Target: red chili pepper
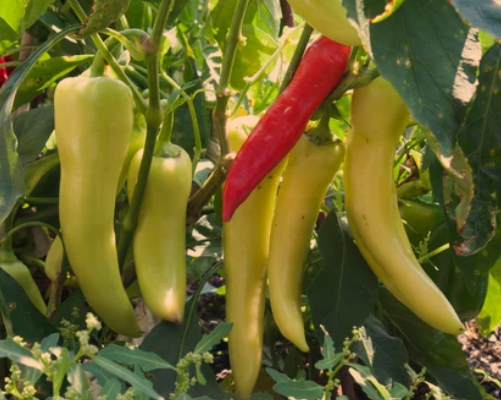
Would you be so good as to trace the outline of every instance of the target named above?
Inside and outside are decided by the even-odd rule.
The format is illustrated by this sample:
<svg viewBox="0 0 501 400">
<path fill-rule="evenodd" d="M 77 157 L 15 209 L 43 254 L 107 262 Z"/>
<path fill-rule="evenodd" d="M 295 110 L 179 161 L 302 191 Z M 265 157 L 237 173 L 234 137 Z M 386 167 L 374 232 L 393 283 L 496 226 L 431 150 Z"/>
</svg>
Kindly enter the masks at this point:
<svg viewBox="0 0 501 400">
<path fill-rule="evenodd" d="M 350 53 L 350 47 L 335 42 L 321 35 L 307 50 L 292 80 L 286 90 L 282 92 L 258 123 L 238 153 L 229 170 L 223 192 L 223 206 L 222 217 L 225 222 L 229 221 L 237 208 L 261 182 L 265 177 L 289 152 L 302 135 L 311 116 L 332 90 L 337 86 L 346 70 Z"/>
<path fill-rule="evenodd" d="M 11 56 L 8 56 L 0 58 L 0 88 L 7 80 L 9 75 L 14 71 L 15 67 L 2 67 L 2 64 L 9 62 L 13 60 Z"/>
</svg>

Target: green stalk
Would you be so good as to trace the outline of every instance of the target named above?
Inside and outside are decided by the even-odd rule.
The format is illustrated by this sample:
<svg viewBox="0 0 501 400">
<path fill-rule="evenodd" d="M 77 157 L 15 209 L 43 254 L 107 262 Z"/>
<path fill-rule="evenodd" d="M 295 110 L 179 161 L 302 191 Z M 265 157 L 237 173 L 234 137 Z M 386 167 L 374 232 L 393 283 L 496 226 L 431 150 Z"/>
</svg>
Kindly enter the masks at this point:
<svg viewBox="0 0 501 400">
<path fill-rule="evenodd" d="M 35 204 L 58 204 L 59 202 L 59 198 L 57 197 L 24 197 L 24 202 L 31 205 Z"/>
<path fill-rule="evenodd" d="M 118 254 L 119 264 L 121 268 L 123 267 L 136 224 L 146 188 L 147 180 L 155 148 L 155 144 L 157 136 L 163 117 L 160 101 L 159 78 L 159 52 L 165 26 L 171 9 L 173 4 L 173 0 L 162 0 L 157 17 L 154 24 L 152 34 L 144 44 L 145 51 L 147 56 L 149 95 L 149 103 L 145 113 L 147 125 L 147 134 L 141 164 L 139 169 L 138 178 L 126 217 L 124 221 L 123 229 L 118 246 Z"/>
<path fill-rule="evenodd" d="M 141 95 L 137 89 L 122 70 L 117 62 L 108 50 L 100 36 L 96 33 L 91 35 L 91 39 L 103 56 L 106 61 L 118 77 L 122 81 L 131 89 L 134 101 L 138 110 L 139 111 L 144 114 L 146 109 L 146 105 Z M 68 0 L 68 2 L 80 21 L 83 23 L 87 20 L 87 16 L 78 1 L 79 0 Z"/>
<path fill-rule="evenodd" d="M 0 58 L 7 56 L 23 51 L 27 50 L 36 49 L 40 46 L 36 45 L 24 45 L 19 47 L 5 50 L 4 52 L 0 53 Z"/>
<path fill-rule="evenodd" d="M 221 149 L 221 156 L 223 157 L 230 152 L 226 134 L 227 106 L 231 93 L 228 88 L 229 80 L 230 80 L 233 66 L 236 56 L 237 47 L 240 41 L 243 19 L 250 0 L 238 0 L 234 12 L 229 32 L 226 40 L 221 71 L 220 80 L 217 89 L 216 103 L 213 115 L 213 126 L 216 136 L 218 137 Z"/>
<path fill-rule="evenodd" d="M 158 153 L 162 153 L 164 146 L 169 144 L 171 141 L 172 132 L 174 120 L 174 115 L 172 111 L 168 111 L 165 115 L 164 121 L 156 143 L 155 153 L 154 156 Z"/>
<path fill-rule="evenodd" d="M 279 93 L 282 93 L 291 81 L 294 74 L 298 67 L 304 53 L 309 42 L 310 37 L 314 29 L 309 25 L 305 24 L 304 28 L 290 63 L 283 80 L 281 85 L 279 89 Z"/>
<path fill-rule="evenodd" d="M 0 63 L 0 68 L 15 67 L 16 67 L 22 64 L 20 61 L 8 61 L 10 62 L 6 62 Z"/>
</svg>

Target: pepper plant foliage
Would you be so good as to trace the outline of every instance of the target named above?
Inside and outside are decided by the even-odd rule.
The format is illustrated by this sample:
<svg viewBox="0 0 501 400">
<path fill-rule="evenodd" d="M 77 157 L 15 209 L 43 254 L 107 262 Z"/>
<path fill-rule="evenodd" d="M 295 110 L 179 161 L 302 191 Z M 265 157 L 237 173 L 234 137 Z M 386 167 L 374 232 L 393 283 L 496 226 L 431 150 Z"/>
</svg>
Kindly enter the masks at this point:
<svg viewBox="0 0 501 400">
<path fill-rule="evenodd" d="M 225 375 L 227 352 L 226 339 L 232 326 L 224 321 L 203 336 L 197 305 L 204 291 L 224 298 L 225 286 L 217 288 L 207 283 L 215 273 L 225 277 L 222 249 L 221 188 L 228 165 L 224 123 L 238 115 L 260 115 L 272 104 L 309 39 L 307 24 L 280 0 L 0 0 L 0 58 L 15 68 L 6 82 L 0 81 L 0 242 L 12 239 L 16 256 L 26 264 L 48 304 L 46 316 L 40 312 L 14 278 L 0 267 L 0 311 L 2 315 L 0 380 L 7 378 L 3 393 L 19 398 L 116 399 L 176 398 L 223 399 L 235 398 L 232 374 Z M 387 2 L 383 0 L 340 0 L 364 44 L 353 49 L 348 73 L 328 101 L 332 103 L 330 127 L 342 141 L 349 136 L 351 89 L 368 84 L 378 74 L 390 82 L 405 102 L 413 118 L 395 153 L 394 172 L 403 217 L 407 206 L 417 211 L 419 204 L 433 204 L 435 212 L 404 218 L 406 230 L 420 264 L 452 303 L 462 320 L 477 316 L 478 331 L 487 336 L 501 322 L 501 213 L 501 88 L 500 5 L 487 1 L 412 0 Z M 165 114 L 173 114 L 172 141 L 189 153 L 193 163 L 193 189 L 187 212 L 186 252 L 188 283 L 197 290 L 187 300 L 183 324 L 153 321 L 144 310 L 135 282 L 132 254 L 126 239 L 138 214 L 123 188 L 116 200 L 115 227 L 123 283 L 134 303 L 144 335 L 137 343 L 119 336 L 94 318 L 65 258 L 63 273 L 51 282 L 44 276 L 44 266 L 50 242 L 59 228 L 58 202 L 60 165 L 54 134 L 54 89 L 61 79 L 88 73 L 97 65 L 104 67 L 104 75 L 123 80 L 133 89 L 136 113 L 143 113 L 160 99 Z M 269 306 L 265 310 L 263 365 L 251 399 L 291 398 L 306 399 L 344 399 L 357 386 L 370 400 L 411 399 L 418 386 L 428 386 L 428 398 L 480 400 L 490 398 L 474 379 L 457 339 L 427 326 L 380 284 L 354 242 L 346 219 L 342 173 L 337 174 L 321 208 L 304 273 L 302 303 L 309 354 L 302 353 L 280 335 Z M 152 49 L 148 38 L 159 40 Z"/>
</svg>

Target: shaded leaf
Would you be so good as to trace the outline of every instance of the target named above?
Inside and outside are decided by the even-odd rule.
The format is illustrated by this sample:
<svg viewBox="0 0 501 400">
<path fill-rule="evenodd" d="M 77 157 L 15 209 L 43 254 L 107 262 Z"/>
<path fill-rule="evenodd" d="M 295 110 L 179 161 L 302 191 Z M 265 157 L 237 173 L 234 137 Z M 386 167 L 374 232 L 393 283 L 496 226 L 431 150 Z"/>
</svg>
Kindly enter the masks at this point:
<svg viewBox="0 0 501 400">
<path fill-rule="evenodd" d="M 377 279 L 366 263 L 352 239 L 348 234 L 346 225 L 339 222 L 335 213 L 331 212 L 323 224 L 317 239 L 320 252 L 325 262 L 325 267 L 320 271 L 308 290 L 312 318 L 314 323 L 319 340 L 323 341 L 323 334 L 319 328 L 322 324 L 336 343 L 342 343 L 346 337 L 352 337 L 353 326 L 360 326 L 369 315 L 376 301 L 377 287 Z"/>
<path fill-rule="evenodd" d="M 349 371 L 352 376 L 356 382 L 360 385 L 365 394 L 372 400 L 390 400 L 390 395 L 386 388 L 378 382 L 376 378 L 372 375 L 369 368 L 356 364 L 351 364 Z"/>
<path fill-rule="evenodd" d="M 108 27 L 112 23 L 119 19 L 122 14 L 126 11 L 129 5 L 129 0 L 94 0 L 92 8 L 82 28 L 79 32 L 79 35 L 83 38 L 90 36 L 90 35 Z"/>
<path fill-rule="evenodd" d="M 472 375 L 464 353 L 460 345 L 454 336 L 442 333 L 428 326 L 398 301 L 386 290 L 380 290 L 379 297 L 385 313 L 397 329 L 399 334 L 407 348 L 410 359 L 427 368 L 427 370 L 452 397 L 462 398 L 470 400 L 484 400 L 488 397 Z"/>
<path fill-rule="evenodd" d="M 101 396 L 105 396 L 105 400 L 114 400 L 120 392 L 121 390 L 121 384 L 120 382 L 117 378 L 113 378 L 107 382 L 102 388 L 99 394 Z"/>
<path fill-rule="evenodd" d="M 86 363 L 82 364 L 82 368 L 96 377 L 98 384 L 103 387 L 107 385 L 112 385 L 111 381 L 116 380 L 115 375 L 91 361 Z"/>
<path fill-rule="evenodd" d="M 335 353 L 335 349 L 333 341 L 328 332 L 324 332 L 324 337 L 323 344 L 321 349 L 321 353 L 323 358 L 316 363 L 315 367 L 320 370 L 325 369 L 332 369 L 336 366 L 342 361 L 343 357 L 343 353 Z"/>
<path fill-rule="evenodd" d="M 463 120 L 467 108 L 475 92 L 476 72 L 481 56 L 480 44 L 476 36 L 476 31 L 463 22 L 452 5 L 445 1 L 423 0 L 406 1 L 395 13 L 385 20 L 376 24 L 369 23 L 368 18 L 378 16 L 386 6 L 385 0 L 343 0 L 350 19 L 359 25 L 362 39 L 372 54 L 382 76 L 390 81 L 405 101 L 414 119 L 432 132 L 436 136 L 444 162 L 450 162 L 455 142 L 456 135 Z"/>
<path fill-rule="evenodd" d="M 273 380 L 277 383 L 287 382 L 291 380 L 287 375 L 279 372 L 271 368 L 266 368 L 266 371 Z"/>
<path fill-rule="evenodd" d="M 474 26 L 483 30 L 484 30 L 497 37 L 501 37 L 501 8 L 500 4 L 494 1 L 482 1 L 460 0 L 452 0 L 453 3 L 464 18 Z"/>
<path fill-rule="evenodd" d="M 372 373 L 378 381 L 385 385 L 389 385 L 395 382 L 408 386 L 408 376 L 404 366 L 408 361 L 407 351 L 402 341 L 398 338 L 389 335 L 384 328 L 380 321 L 371 314 L 360 330 L 361 341 L 354 343 L 354 351 L 363 361 L 366 366 L 370 368 Z"/>
<path fill-rule="evenodd" d="M 0 340 L 0 357 L 6 357 L 13 361 L 14 361 L 25 366 L 39 370 L 43 368 L 40 362 L 35 359 L 32 354 L 31 351 L 23 347 L 10 338 L 4 340 Z"/>
<path fill-rule="evenodd" d="M 14 131 L 18 140 L 18 146 L 17 150 L 20 157 L 24 164 L 31 162 L 36 159 L 41 152 L 54 129 L 54 107 L 53 104 L 39 107 L 16 116 L 13 120 Z"/>
<path fill-rule="evenodd" d="M 54 168 L 58 166 L 60 162 L 58 154 L 56 153 L 43 157 L 25 166 L 25 190 L 24 195 L 29 196 L 43 177 L 50 171 Z"/>
<path fill-rule="evenodd" d="M 23 31 L 31 27 L 38 19 L 48 8 L 55 0 L 28 0 L 25 11 L 24 15 L 20 23 L 20 31 Z"/>
</svg>

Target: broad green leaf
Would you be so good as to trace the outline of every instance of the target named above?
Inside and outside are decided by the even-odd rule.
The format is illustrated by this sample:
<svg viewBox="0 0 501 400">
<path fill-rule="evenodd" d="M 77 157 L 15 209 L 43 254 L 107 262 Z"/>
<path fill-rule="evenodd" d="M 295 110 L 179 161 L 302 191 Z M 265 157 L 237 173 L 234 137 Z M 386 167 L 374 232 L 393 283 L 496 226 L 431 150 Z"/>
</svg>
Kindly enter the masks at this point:
<svg viewBox="0 0 501 400">
<path fill-rule="evenodd" d="M 360 326 L 370 314 L 376 300 L 377 288 L 377 280 L 349 235 L 345 224 L 339 222 L 335 212 L 331 212 L 321 227 L 317 240 L 320 251 L 326 266 L 320 271 L 308 290 L 312 319 L 316 329 L 318 339 L 322 342 L 323 334 L 319 327 L 323 325 L 333 339 L 335 343 L 343 343 L 345 338 L 352 336 L 353 326 Z"/>
<path fill-rule="evenodd" d="M 372 400 L 390 400 L 390 395 L 386 388 L 378 382 L 376 378 L 372 375 L 369 368 L 356 364 L 351 364 L 349 371 L 352 376 L 356 382 L 360 385 L 365 394 Z"/>
<path fill-rule="evenodd" d="M 372 54 L 382 76 L 390 81 L 405 101 L 414 119 L 432 132 L 436 136 L 444 163 L 450 162 L 456 136 L 476 89 L 476 73 L 481 56 L 480 44 L 476 36 L 476 30 L 469 27 L 459 16 L 453 6 L 446 1 L 422 0 L 405 1 L 395 13 L 385 20 L 376 24 L 369 23 L 368 18 L 380 15 L 386 5 L 385 0 L 342 0 L 343 4 L 348 10 L 348 17 L 360 27 L 361 36 L 368 50 Z"/>
<path fill-rule="evenodd" d="M 252 393 L 251 396 L 250 400 L 272 400 L 274 399 L 272 395 L 268 393 Z"/>
<path fill-rule="evenodd" d="M 372 373 L 378 381 L 385 385 L 389 385 L 393 382 L 398 382 L 408 386 L 408 376 L 404 366 L 408 361 L 407 351 L 401 340 L 388 334 L 379 320 L 371 314 L 365 322 L 360 331 L 361 341 L 354 344 L 354 351 L 363 361 L 366 366 L 370 368 Z"/>
<path fill-rule="evenodd" d="M 237 52 L 232 70 L 230 81 L 231 86 L 238 90 L 242 90 L 246 83 L 245 79 L 254 75 L 261 67 L 264 63 L 275 50 L 277 45 L 273 38 L 269 34 L 250 24 L 243 24 L 242 33 L 245 39 L 237 48 Z M 271 65 L 270 70 L 274 67 Z"/>
<path fill-rule="evenodd" d="M 483 308 L 476 320 L 476 324 L 481 334 L 485 337 L 495 330 L 501 322 L 501 260 L 498 260 L 490 272 L 487 294 Z"/>
<path fill-rule="evenodd" d="M 91 11 L 81 30 L 80 29 L 79 34 L 83 39 L 108 27 L 112 23 L 119 19 L 121 15 L 125 13 L 129 5 L 129 0 L 94 0 Z"/>
<path fill-rule="evenodd" d="M 20 23 L 22 19 L 25 12 L 26 5 L 23 0 L 0 0 L 0 18 L 4 20 L 13 31 L 17 33 L 20 32 Z"/>
<path fill-rule="evenodd" d="M 380 290 L 379 297 L 385 313 L 388 317 L 406 346 L 411 360 L 427 368 L 427 370 L 452 397 L 462 398 L 470 400 L 484 400 L 489 398 L 473 376 L 471 372 L 464 353 L 460 345 L 454 336 L 442 333 L 428 326 L 398 301 L 386 290 Z"/>
<path fill-rule="evenodd" d="M 15 40 L 18 38 L 18 34 L 12 29 L 4 19 L 0 17 L 0 37 L 4 40 Z"/>
<path fill-rule="evenodd" d="M 147 380 L 138 376 L 131 371 L 123 367 L 116 363 L 98 355 L 93 358 L 93 362 L 104 369 L 132 385 L 136 389 L 155 399 L 161 400 L 165 399 L 157 393 L 154 389 L 152 389 Z"/>
<path fill-rule="evenodd" d="M 159 369 L 175 369 L 169 363 L 161 359 L 160 357 L 153 353 L 143 351 L 137 348 L 133 349 L 123 346 L 118 346 L 114 344 L 110 344 L 104 349 L 99 352 L 99 355 L 113 361 L 123 364 L 127 364 L 139 366 L 146 372 Z"/>
<path fill-rule="evenodd" d="M 295 381 L 291 380 L 286 382 L 279 382 L 273 386 L 273 390 L 277 393 L 290 398 L 305 400 L 315 400 L 322 399 L 324 392 L 324 387 L 312 381 Z"/>
<path fill-rule="evenodd" d="M 189 300 L 186 305 L 185 316 L 183 324 L 179 325 L 164 321 L 157 325 L 146 337 L 140 347 L 143 351 L 153 352 L 172 365 L 177 365 L 179 359 L 188 353 L 193 351 L 202 338 L 196 313 L 192 308 L 195 307 L 192 300 Z M 205 364 L 203 364 L 201 370 L 207 382 L 205 386 L 198 384 L 188 390 L 188 394 L 194 398 L 206 395 L 215 400 L 227 400 L 229 395 L 220 388 L 217 382 L 214 374 L 209 366 Z M 154 389 L 166 398 L 175 391 L 176 372 L 168 369 L 155 372 L 154 379 Z M 196 370 L 192 369 L 191 372 L 192 376 Z"/>
<path fill-rule="evenodd" d="M 42 366 L 39 361 L 34 358 L 30 350 L 23 347 L 10 338 L 4 340 L 0 340 L 0 357 L 6 357 L 13 361 L 26 366 L 36 369 L 41 370 Z"/>
<path fill-rule="evenodd" d="M 488 32 L 496 37 L 501 37 L 501 5 L 495 1 L 452 0 L 453 3 L 464 18 L 474 26 Z"/>
<path fill-rule="evenodd" d="M 115 400 L 121 390 L 121 385 L 120 381 L 116 378 L 113 378 L 107 382 L 102 388 L 99 394 L 99 396 L 104 396 L 106 400 Z"/>
<path fill-rule="evenodd" d="M 55 45 L 69 34 L 76 31 L 79 27 L 79 26 L 71 26 L 61 31 L 53 36 L 41 45 L 35 53 L 34 53 L 15 70 L 4 85 L 0 93 L 0 206 L 0 225 L 10 212 L 19 197 L 23 196 L 24 186 L 24 176 L 20 159 L 16 151 L 17 144 L 13 129 L 11 115 L 17 90 L 28 75 L 32 67 L 38 59 Z"/>
<path fill-rule="evenodd" d="M 501 184 L 497 178 L 501 175 L 501 142 L 499 138 L 501 134 L 501 76 L 501 46 L 496 42 L 483 57 L 480 66 L 479 82 L 475 99 L 467 116 L 464 124 L 458 135 L 459 143 L 467 158 L 472 171 L 475 193 L 473 200 L 470 205 L 471 209 L 464 227 L 458 223 L 457 229 L 461 233 L 453 248 L 458 256 L 473 254 L 483 249 L 494 236 L 496 229 L 496 216 L 501 205 Z"/>
<path fill-rule="evenodd" d="M 218 43 L 220 48 L 223 49 L 228 31 L 230 27 L 231 21 L 237 2 L 237 0 L 218 0 L 215 2 L 210 2 L 210 22 L 211 26 L 214 36 Z"/>
<path fill-rule="evenodd" d="M 46 88 L 54 83 L 59 79 L 65 76 L 81 64 L 90 60 L 95 56 L 92 55 L 77 55 L 73 56 L 66 56 L 56 57 L 41 61 L 36 64 L 29 73 L 22 85 L 19 88 L 15 101 L 14 108 L 15 108 L 30 101 Z"/>
<path fill-rule="evenodd" d="M 59 333 L 53 333 L 45 337 L 41 342 L 41 347 L 43 351 L 49 351 L 50 348 L 53 347 L 57 346 L 60 337 Z"/>
<path fill-rule="evenodd" d="M 54 106 L 51 104 L 46 106 L 42 106 L 20 114 L 16 116 L 13 120 L 14 131 L 18 140 L 18 146 L 17 150 L 20 157 L 24 164 L 34 161 L 38 157 L 54 129 Z"/>
<path fill-rule="evenodd" d="M 24 15 L 20 23 L 20 30 L 23 31 L 31 27 L 55 0 L 28 0 L 25 11 Z"/>
<path fill-rule="evenodd" d="M 278 0 L 250 0 L 246 14 L 244 19 L 244 23 L 252 25 L 255 27 L 268 34 L 275 40 L 278 38 L 280 27 L 281 12 L 280 5 Z"/>
<path fill-rule="evenodd" d="M 60 164 L 58 153 L 55 153 L 50 155 L 43 157 L 25 166 L 25 190 L 24 195 L 29 196 L 36 186 L 45 175 L 54 168 Z"/>
<path fill-rule="evenodd" d="M 219 323 L 215 329 L 207 335 L 205 335 L 202 339 L 197 345 L 194 350 L 194 353 L 201 354 L 212 349 L 216 345 L 220 343 L 223 339 L 227 337 L 233 326 L 233 323 L 225 322 L 221 322 L 223 323 Z"/>
</svg>

